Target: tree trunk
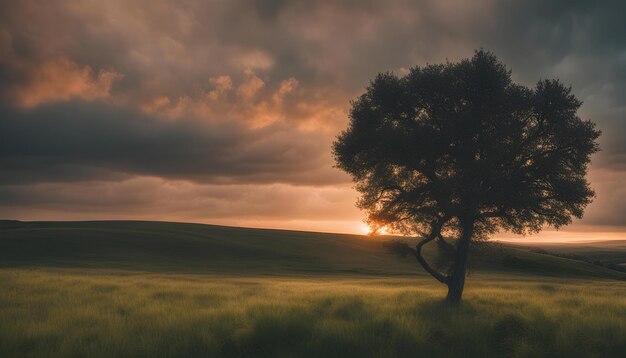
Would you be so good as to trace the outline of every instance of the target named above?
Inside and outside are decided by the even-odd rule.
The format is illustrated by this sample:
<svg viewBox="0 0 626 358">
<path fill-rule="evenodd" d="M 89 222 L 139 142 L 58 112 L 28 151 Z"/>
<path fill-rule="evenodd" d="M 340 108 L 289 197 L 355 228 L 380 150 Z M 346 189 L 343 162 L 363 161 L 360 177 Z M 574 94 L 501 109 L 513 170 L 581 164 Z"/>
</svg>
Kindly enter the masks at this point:
<svg viewBox="0 0 626 358">
<path fill-rule="evenodd" d="M 461 302 L 462 295 L 464 287 L 468 257 L 469 247 L 472 239 L 474 222 L 470 220 L 462 220 L 462 233 L 456 251 L 454 261 L 454 266 L 448 284 L 448 293 L 446 299 L 446 301 L 453 304 L 457 304 Z"/>
</svg>

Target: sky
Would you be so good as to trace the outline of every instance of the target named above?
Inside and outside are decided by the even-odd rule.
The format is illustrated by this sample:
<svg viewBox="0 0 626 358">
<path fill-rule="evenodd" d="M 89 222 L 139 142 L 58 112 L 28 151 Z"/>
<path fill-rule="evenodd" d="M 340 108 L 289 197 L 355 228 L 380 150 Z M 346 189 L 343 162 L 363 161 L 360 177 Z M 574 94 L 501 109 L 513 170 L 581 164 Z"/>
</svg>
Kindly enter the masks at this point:
<svg viewBox="0 0 626 358">
<path fill-rule="evenodd" d="M 412 67 L 470 57 L 479 47 L 493 52 L 511 69 L 514 80 L 531 87 L 540 79 L 557 78 L 572 86 L 573 93 L 584 102 L 578 114 L 597 123 L 603 134 L 600 140 L 602 151 L 594 155 L 588 178 L 597 195 L 584 217 L 558 232 L 548 229 L 535 240 L 558 240 L 626 238 L 626 86 L 626 1 L 497 1 L 493 0 L 345 1 L 55 0 L 25 0 L 0 2 L 0 218 L 26 220 L 70 220 L 125 219 L 181 221 L 241 226 L 358 233 L 368 230 L 361 221 L 364 215 L 354 206 L 357 196 L 349 176 L 332 166 L 331 144 L 337 134 L 347 126 L 350 101 L 358 97 L 376 74 L 387 70 L 403 75 Z M 500 239 L 514 237 L 502 232 Z"/>
</svg>

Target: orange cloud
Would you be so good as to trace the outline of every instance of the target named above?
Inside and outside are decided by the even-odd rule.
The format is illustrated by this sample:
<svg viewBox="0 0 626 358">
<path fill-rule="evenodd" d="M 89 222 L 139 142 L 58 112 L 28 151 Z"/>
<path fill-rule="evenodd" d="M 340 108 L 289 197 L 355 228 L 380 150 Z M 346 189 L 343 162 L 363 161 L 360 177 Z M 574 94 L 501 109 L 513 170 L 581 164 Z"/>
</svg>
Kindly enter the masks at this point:
<svg viewBox="0 0 626 358">
<path fill-rule="evenodd" d="M 232 89 L 233 85 L 231 78 L 227 75 L 221 75 L 221 76 L 209 78 L 209 82 L 216 87 L 207 93 L 207 98 L 211 100 L 216 100 L 226 93 Z"/>
<path fill-rule="evenodd" d="M 249 76 L 248 80 L 240 85 L 237 90 L 237 95 L 245 100 L 250 100 L 265 86 L 265 82 L 253 73 L 249 72 Z"/>
<path fill-rule="evenodd" d="M 279 88 L 273 96 L 273 100 L 278 103 L 282 102 L 284 96 L 291 92 L 297 87 L 299 83 L 297 79 L 293 77 L 290 77 L 290 78 L 281 82 Z"/>
<path fill-rule="evenodd" d="M 44 63 L 33 68 L 29 75 L 30 80 L 14 88 L 13 94 L 21 107 L 33 107 L 45 102 L 60 101 L 65 101 L 75 98 L 90 100 L 105 98 L 109 97 L 111 88 L 114 81 L 122 77 L 121 73 L 111 70 L 102 70 L 95 74 L 90 66 L 81 67 L 65 58 L 61 57 Z"/>
<path fill-rule="evenodd" d="M 195 95 L 184 95 L 173 97 L 158 95 L 142 104 L 141 109 L 148 113 L 158 113 L 172 119 L 178 119 L 190 117 L 208 121 L 236 121 L 247 124 L 250 128 L 261 128 L 277 122 L 287 122 L 296 130 L 335 132 L 344 125 L 347 118 L 346 105 L 348 98 L 343 94 L 330 88 L 318 88 L 314 86 L 300 86 L 300 81 L 293 76 L 277 82 L 267 75 L 264 80 L 248 69 L 241 77 L 234 75 L 235 80 L 229 75 L 225 74 L 209 78 L 210 89 L 198 91 Z"/>
</svg>

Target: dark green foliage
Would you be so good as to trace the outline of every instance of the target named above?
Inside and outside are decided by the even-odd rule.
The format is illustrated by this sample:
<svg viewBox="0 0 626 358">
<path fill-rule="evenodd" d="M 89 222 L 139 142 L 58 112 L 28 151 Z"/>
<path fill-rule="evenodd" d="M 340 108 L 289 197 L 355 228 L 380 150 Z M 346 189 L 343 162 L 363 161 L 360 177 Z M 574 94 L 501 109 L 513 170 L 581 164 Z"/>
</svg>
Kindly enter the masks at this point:
<svg viewBox="0 0 626 358">
<path fill-rule="evenodd" d="M 424 236 L 426 241 L 441 239 L 443 232 L 459 239 L 451 275 L 441 275 L 420 263 L 440 281 L 460 287 L 470 240 L 485 239 L 500 228 L 521 234 L 538 231 L 546 225 L 559 227 L 570 223 L 573 217 L 582 218 L 584 208 L 591 202 L 594 194 L 585 178 L 590 156 L 599 149 L 596 140 L 600 134 L 590 120 L 581 120 L 576 114 L 581 102 L 559 80 L 540 80 L 533 89 L 514 83 L 511 79 L 511 72 L 491 53 L 480 50 L 471 58 L 459 62 L 415 67 L 403 78 L 391 73 L 380 73 L 371 83 L 364 94 L 352 103 L 349 127 L 338 136 L 333 149 L 338 167 L 351 174 L 361 195 L 358 206 L 367 212 L 367 220 L 373 228 L 385 226 L 398 232 Z M 419 261 L 420 248 L 418 244 L 416 255 Z"/>
</svg>

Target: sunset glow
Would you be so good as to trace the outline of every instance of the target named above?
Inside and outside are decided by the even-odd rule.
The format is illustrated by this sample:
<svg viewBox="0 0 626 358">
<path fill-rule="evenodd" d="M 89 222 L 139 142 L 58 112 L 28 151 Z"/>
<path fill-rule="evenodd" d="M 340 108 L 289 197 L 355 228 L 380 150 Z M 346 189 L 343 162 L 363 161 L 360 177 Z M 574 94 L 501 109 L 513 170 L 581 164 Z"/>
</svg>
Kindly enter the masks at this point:
<svg viewBox="0 0 626 358">
<path fill-rule="evenodd" d="M 366 235 L 372 232 L 371 228 L 368 225 L 364 224 L 362 224 L 360 228 L 360 233 Z"/>
<path fill-rule="evenodd" d="M 0 357 L 355 357 L 626 357 L 626 1 L 462 0 L 7 0 L 0 2 Z"/>
<path fill-rule="evenodd" d="M 540 78 L 561 78 L 584 103 L 579 116 L 592 119 L 602 131 L 601 152 L 594 156 L 588 177 L 597 195 L 583 218 L 558 231 L 550 229 L 537 236 L 537 240 L 606 240 L 626 236 L 626 176 L 624 52 L 618 53 L 620 35 L 607 36 L 614 11 L 580 12 L 580 8 L 562 4 L 577 24 L 574 29 L 569 17 L 553 17 L 522 2 L 506 7 L 492 1 L 424 1 L 420 10 L 406 2 L 269 2 L 245 7 L 241 2 L 163 1 L 44 1 L 24 0 L 4 3 L 0 26 L 0 151 L 0 218 L 24 220 L 98 220 L 121 219 L 181 221 L 241 226 L 363 234 L 371 233 L 355 203 L 359 199 L 349 176 L 335 168 L 330 147 L 337 134 L 347 126 L 349 105 L 377 73 L 387 71 L 405 75 L 411 66 L 469 57 L 476 48 L 487 47 L 511 67 L 515 80 L 528 85 Z M 533 11 L 537 14 L 525 24 L 518 20 Z M 503 232 L 496 237 L 515 240 L 515 236 Z M 535 33 L 554 33 L 553 37 L 539 36 Z"/>
</svg>

